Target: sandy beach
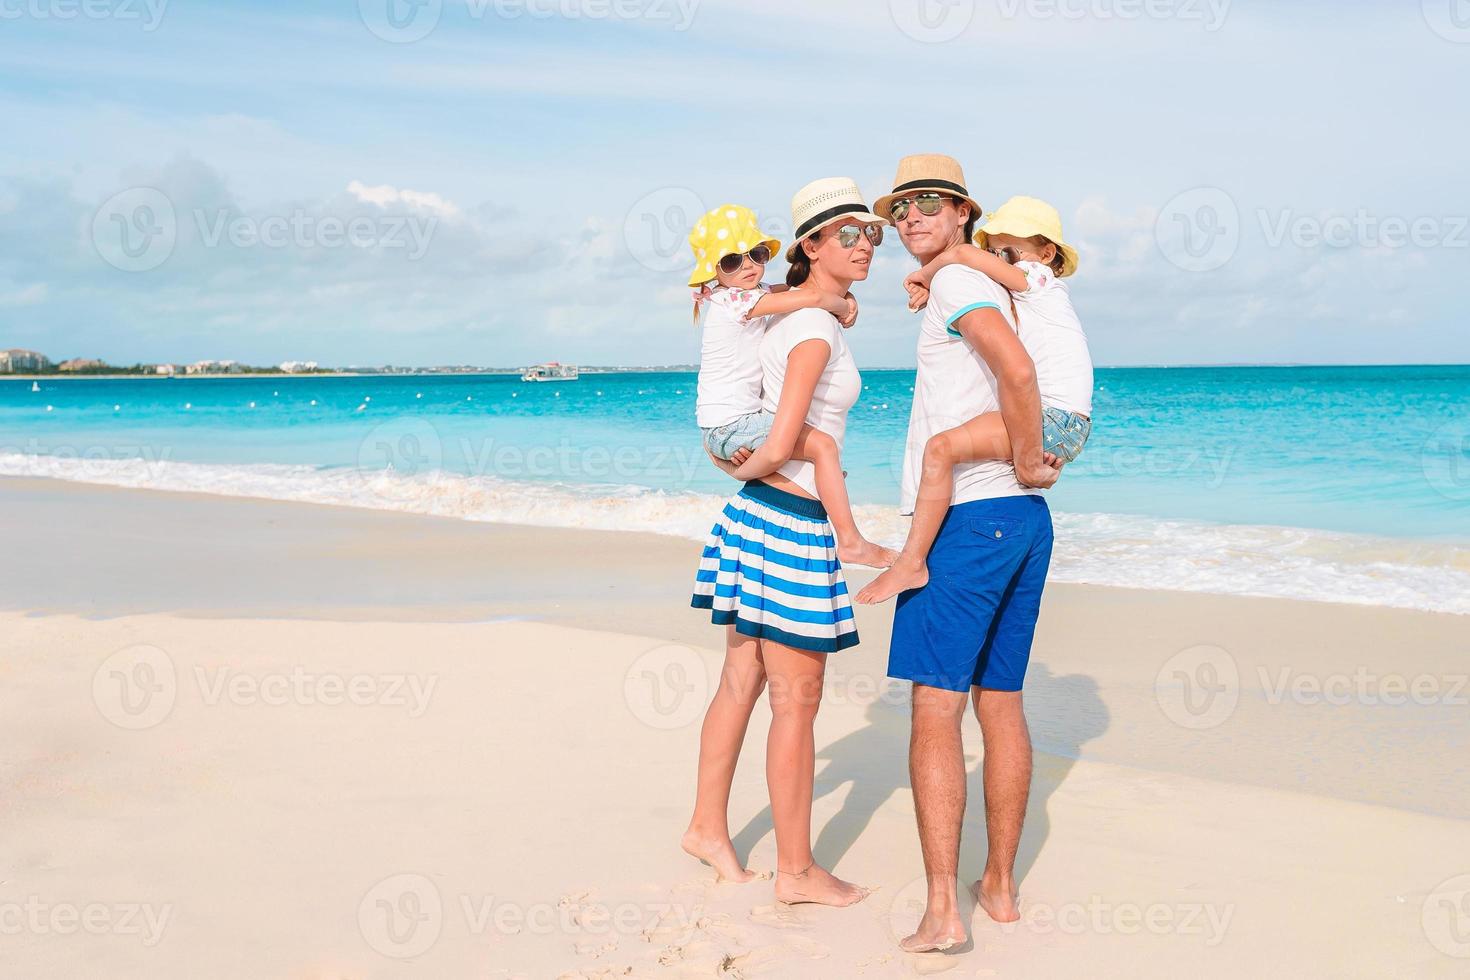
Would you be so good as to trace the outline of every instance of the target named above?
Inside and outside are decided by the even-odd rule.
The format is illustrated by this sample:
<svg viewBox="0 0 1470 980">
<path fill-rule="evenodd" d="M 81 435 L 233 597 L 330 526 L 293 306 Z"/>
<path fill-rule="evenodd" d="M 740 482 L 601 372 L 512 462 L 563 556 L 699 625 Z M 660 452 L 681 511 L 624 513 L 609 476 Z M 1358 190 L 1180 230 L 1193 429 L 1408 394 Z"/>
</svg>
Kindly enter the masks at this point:
<svg viewBox="0 0 1470 980">
<path fill-rule="evenodd" d="M 858 609 L 861 646 L 832 658 L 817 731 L 816 857 L 844 877 L 877 890 L 850 910 L 775 906 L 769 880 L 725 885 L 677 848 L 689 814 L 699 721 L 719 665 L 722 633 L 686 603 L 699 544 L 651 535 L 519 527 L 320 506 L 3 478 L 7 560 L 0 569 L 0 779 L 0 973 L 20 977 L 784 977 L 1463 976 L 1470 963 L 1470 719 L 1465 617 L 1358 606 L 1078 586 L 1051 588 L 1026 690 L 1038 761 L 1020 863 L 1023 922 L 1005 928 L 977 915 L 971 943 L 955 954 L 902 955 L 894 944 L 917 919 L 923 879 L 907 773 L 907 690 L 884 679 L 891 606 Z M 737 848 L 753 868 L 770 870 L 775 856 L 761 764 L 767 711 L 758 710 L 731 801 Z M 985 860 L 978 727 L 967 721 L 972 780 L 961 874 L 974 878 Z"/>
</svg>

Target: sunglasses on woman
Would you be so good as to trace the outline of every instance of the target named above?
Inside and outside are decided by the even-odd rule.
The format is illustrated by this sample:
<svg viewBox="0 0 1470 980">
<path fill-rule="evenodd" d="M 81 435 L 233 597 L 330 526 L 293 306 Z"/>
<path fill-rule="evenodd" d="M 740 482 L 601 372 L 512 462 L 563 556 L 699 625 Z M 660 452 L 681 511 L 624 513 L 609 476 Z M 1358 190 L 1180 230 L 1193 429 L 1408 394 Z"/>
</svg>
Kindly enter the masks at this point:
<svg viewBox="0 0 1470 980">
<path fill-rule="evenodd" d="M 891 216 L 894 221 L 901 221 L 906 217 L 911 206 L 916 206 L 921 214 L 927 216 L 932 216 L 939 213 L 947 199 L 946 195 L 930 192 L 916 194 L 913 198 L 900 198 L 891 203 Z"/>
<path fill-rule="evenodd" d="M 854 224 L 841 225 L 836 230 L 836 235 L 841 248 L 850 249 L 856 245 L 861 237 L 865 236 L 870 243 L 875 248 L 880 245 L 883 239 L 883 226 L 875 224 L 862 225 Z"/>
<path fill-rule="evenodd" d="M 756 265 L 764 265 L 768 263 L 771 257 L 771 251 L 767 245 L 761 244 L 750 250 L 750 252 L 725 255 L 719 261 L 719 270 L 727 274 L 734 274 L 743 266 L 747 258 Z"/>
</svg>

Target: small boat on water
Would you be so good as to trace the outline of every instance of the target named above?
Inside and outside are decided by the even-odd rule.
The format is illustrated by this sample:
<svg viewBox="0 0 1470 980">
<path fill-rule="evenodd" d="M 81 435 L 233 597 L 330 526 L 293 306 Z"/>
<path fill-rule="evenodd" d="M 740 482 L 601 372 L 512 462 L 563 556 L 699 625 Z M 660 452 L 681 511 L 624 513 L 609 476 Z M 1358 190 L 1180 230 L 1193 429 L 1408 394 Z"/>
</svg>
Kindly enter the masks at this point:
<svg viewBox="0 0 1470 980">
<path fill-rule="evenodd" d="M 564 365 L 557 362 L 548 362 L 527 368 L 522 372 L 521 380 L 527 382 L 576 381 L 579 377 L 579 370 L 577 366 L 571 365 Z"/>
<path fill-rule="evenodd" d="M 37 381 L 33 381 L 32 386 L 30 390 L 33 392 L 38 392 L 41 390 Z"/>
</svg>

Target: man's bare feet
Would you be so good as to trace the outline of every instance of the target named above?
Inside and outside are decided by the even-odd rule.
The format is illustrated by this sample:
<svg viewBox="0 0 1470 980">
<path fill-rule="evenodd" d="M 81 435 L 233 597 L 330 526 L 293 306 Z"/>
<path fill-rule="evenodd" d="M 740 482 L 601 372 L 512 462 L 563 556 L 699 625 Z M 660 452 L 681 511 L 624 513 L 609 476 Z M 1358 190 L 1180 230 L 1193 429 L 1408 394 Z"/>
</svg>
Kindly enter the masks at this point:
<svg viewBox="0 0 1470 980">
<path fill-rule="evenodd" d="M 904 591 L 920 588 L 926 585 L 929 579 L 926 563 L 921 562 L 914 566 L 900 560 L 882 573 L 857 593 L 855 601 L 865 604 L 881 603 Z"/>
<path fill-rule="evenodd" d="M 916 932 L 900 941 L 900 948 L 906 952 L 915 953 L 935 951 L 945 951 L 965 943 L 968 937 L 962 920 L 957 910 L 952 910 L 946 915 L 936 915 L 927 908 Z"/>
<path fill-rule="evenodd" d="M 982 908 L 991 919 L 1000 923 L 1017 922 L 1021 917 L 1018 908 L 1018 897 L 1013 884 L 1009 882 L 989 881 L 985 878 L 975 880 L 971 890 L 978 907 Z"/>
<path fill-rule="evenodd" d="M 868 889 L 843 881 L 814 863 L 803 872 L 791 873 L 778 870 L 775 891 L 777 901 L 787 904 L 813 903 L 837 907 L 845 907 L 861 901 L 871 893 Z"/>
<path fill-rule="evenodd" d="M 680 844 L 685 852 L 697 858 L 715 869 L 719 880 L 741 883 L 750 881 L 758 876 L 742 866 L 728 837 L 720 838 L 700 835 L 690 828 L 683 837 Z"/>
<path fill-rule="evenodd" d="M 842 563 L 884 568 L 891 566 L 898 557 L 898 551 L 881 546 L 860 537 L 856 542 L 846 544 L 838 543 L 836 547 L 837 556 Z"/>
</svg>

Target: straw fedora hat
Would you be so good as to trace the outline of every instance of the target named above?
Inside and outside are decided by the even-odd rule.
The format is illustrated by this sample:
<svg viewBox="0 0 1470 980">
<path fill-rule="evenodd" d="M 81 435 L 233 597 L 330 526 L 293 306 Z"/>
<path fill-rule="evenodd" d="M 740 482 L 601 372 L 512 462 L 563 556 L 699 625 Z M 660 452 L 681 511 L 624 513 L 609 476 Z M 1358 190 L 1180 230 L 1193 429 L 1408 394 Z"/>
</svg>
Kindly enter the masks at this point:
<svg viewBox="0 0 1470 980">
<path fill-rule="evenodd" d="M 787 258 L 791 258 L 802 241 L 829 224 L 840 221 L 872 222 L 882 224 L 888 223 L 883 217 L 870 211 L 855 181 L 846 177 L 831 177 L 816 180 L 802 187 L 792 198 L 792 220 L 795 231 L 793 245 L 787 250 Z"/>
<path fill-rule="evenodd" d="M 980 248 L 987 248 L 989 234 L 1001 234 L 1025 239 L 1041 235 L 1054 244 L 1063 257 L 1063 265 L 1057 276 L 1064 277 L 1072 275 L 1077 269 L 1079 258 L 1077 250 L 1064 241 L 1060 214 L 1055 208 L 1045 202 L 1033 197 L 1018 196 L 1010 199 L 988 217 L 987 221 L 975 232 L 974 241 Z"/>
<path fill-rule="evenodd" d="M 923 192 L 937 192 L 962 199 L 970 205 L 972 215 L 979 217 L 983 211 L 980 205 L 969 193 L 961 165 L 952 157 L 941 154 L 917 154 L 904 157 L 899 164 L 892 192 L 879 198 L 875 203 L 875 209 L 879 215 L 891 220 L 891 208 L 893 200 Z"/>
</svg>

